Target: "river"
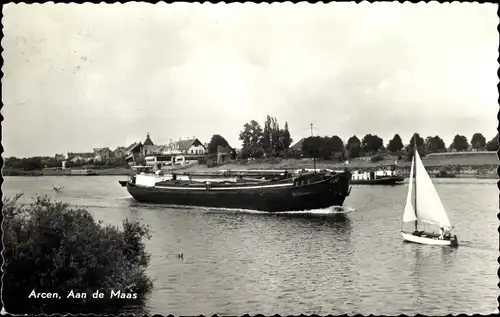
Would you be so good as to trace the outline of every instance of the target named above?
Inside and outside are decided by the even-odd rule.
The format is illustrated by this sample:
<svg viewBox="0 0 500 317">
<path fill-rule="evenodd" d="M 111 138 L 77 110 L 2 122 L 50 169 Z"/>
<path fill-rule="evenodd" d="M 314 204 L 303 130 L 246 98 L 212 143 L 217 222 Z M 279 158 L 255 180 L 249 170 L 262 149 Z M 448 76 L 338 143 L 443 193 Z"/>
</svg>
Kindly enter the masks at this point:
<svg viewBox="0 0 500 317">
<path fill-rule="evenodd" d="M 87 177 L 48 176 L 44 177 L 6 177 L 3 186 L 4 195 L 10 196 L 23 191 L 25 201 L 36 194 L 46 194 L 79 207 L 85 207 L 104 223 L 118 225 L 125 219 L 137 220 L 151 227 L 152 238 L 146 244 L 152 256 L 148 273 L 154 280 L 154 288 L 147 302 L 147 312 L 152 314 L 197 315 L 290 314 L 358 314 L 413 315 L 417 313 L 426 315 L 465 314 L 488 314 L 497 311 L 498 284 L 498 190 L 494 180 L 480 179 L 435 179 L 435 184 L 462 245 L 458 249 L 403 243 L 400 235 L 401 221 L 408 185 L 390 187 L 378 186 L 354 186 L 344 205 L 353 210 L 344 217 L 333 216 L 326 211 L 274 215 L 197 209 L 177 209 L 136 203 L 117 182 L 124 176 L 95 176 Z M 55 193 L 52 185 L 65 186 L 61 193 Z M 185 253 L 182 260 L 176 257 L 176 253 Z"/>
</svg>

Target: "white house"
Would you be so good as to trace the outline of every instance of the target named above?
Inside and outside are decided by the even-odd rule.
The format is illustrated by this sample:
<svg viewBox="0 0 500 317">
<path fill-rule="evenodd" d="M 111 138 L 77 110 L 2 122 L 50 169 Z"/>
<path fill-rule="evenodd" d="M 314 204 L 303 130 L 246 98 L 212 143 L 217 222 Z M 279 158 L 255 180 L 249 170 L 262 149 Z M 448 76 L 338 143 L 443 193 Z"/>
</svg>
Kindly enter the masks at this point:
<svg viewBox="0 0 500 317">
<path fill-rule="evenodd" d="M 174 142 L 170 142 L 165 148 L 165 154 L 171 154 L 194 155 L 205 155 L 207 150 L 205 146 L 196 138 L 192 139 L 182 140 Z"/>
<path fill-rule="evenodd" d="M 207 151 L 206 147 L 196 138 L 176 141 L 174 142 L 170 141 L 170 144 L 160 146 L 158 145 L 154 145 L 144 146 L 143 152 L 147 165 L 153 166 L 160 162 L 163 165 L 171 165 L 178 164 L 183 165 L 192 161 L 194 162 L 205 155 Z"/>
</svg>

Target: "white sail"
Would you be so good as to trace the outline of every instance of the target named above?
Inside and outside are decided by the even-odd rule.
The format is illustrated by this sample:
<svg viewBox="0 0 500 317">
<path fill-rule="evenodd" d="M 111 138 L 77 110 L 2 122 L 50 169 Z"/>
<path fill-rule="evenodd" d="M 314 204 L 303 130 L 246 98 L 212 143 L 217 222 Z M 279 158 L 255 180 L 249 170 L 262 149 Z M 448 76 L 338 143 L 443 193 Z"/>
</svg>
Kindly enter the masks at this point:
<svg viewBox="0 0 500 317">
<path fill-rule="evenodd" d="M 413 178 L 414 164 L 414 160 L 412 160 L 408 189 L 406 204 L 405 206 L 403 218 L 403 222 L 412 222 L 417 220 L 413 204 L 412 203 Z"/>
<path fill-rule="evenodd" d="M 439 225 L 447 227 L 451 227 L 451 225 L 446 212 L 439 196 L 423 164 L 417 151 L 415 153 L 416 174 L 415 178 L 416 182 L 416 187 L 417 215 L 418 221 Z"/>
</svg>

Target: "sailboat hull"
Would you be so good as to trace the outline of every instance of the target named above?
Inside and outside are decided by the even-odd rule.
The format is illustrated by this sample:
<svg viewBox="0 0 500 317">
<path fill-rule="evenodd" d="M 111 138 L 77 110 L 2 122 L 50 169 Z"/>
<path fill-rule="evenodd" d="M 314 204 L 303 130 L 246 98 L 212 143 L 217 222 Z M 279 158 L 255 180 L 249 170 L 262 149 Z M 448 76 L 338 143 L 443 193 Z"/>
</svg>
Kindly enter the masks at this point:
<svg viewBox="0 0 500 317">
<path fill-rule="evenodd" d="M 401 232 L 402 235 L 404 240 L 410 242 L 421 244 L 431 245 L 452 246 L 457 246 L 458 244 L 456 238 L 449 240 L 443 240 L 431 237 L 417 236 L 410 233 Z"/>
</svg>

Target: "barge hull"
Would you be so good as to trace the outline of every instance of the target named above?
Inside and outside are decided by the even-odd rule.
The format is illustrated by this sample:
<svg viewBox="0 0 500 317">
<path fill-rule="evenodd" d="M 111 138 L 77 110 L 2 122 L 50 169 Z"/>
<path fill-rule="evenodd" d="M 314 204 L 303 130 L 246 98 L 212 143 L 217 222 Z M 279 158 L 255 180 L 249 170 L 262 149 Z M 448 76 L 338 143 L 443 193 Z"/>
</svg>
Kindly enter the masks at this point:
<svg viewBox="0 0 500 317">
<path fill-rule="evenodd" d="M 338 175 L 319 182 L 300 186 L 282 184 L 282 186 L 271 188 L 267 186 L 256 186 L 252 188 L 232 189 L 209 189 L 199 188 L 195 190 L 165 186 L 145 187 L 138 186 L 128 182 L 126 186 L 128 191 L 137 201 L 149 203 L 219 208 L 241 209 L 271 212 L 300 211 L 327 208 L 333 206 L 341 206 L 350 192 L 350 175 Z"/>
</svg>

